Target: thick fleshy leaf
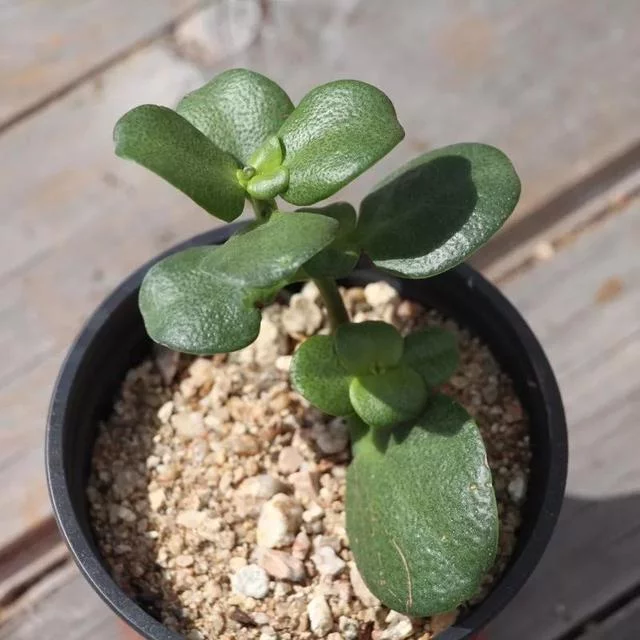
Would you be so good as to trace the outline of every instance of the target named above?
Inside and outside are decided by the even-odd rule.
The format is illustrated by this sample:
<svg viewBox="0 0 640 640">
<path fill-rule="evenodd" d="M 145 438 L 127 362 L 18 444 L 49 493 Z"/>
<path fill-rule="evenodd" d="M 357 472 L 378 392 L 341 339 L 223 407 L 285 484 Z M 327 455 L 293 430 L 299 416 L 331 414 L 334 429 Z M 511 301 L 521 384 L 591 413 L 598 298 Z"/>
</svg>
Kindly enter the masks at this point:
<svg viewBox="0 0 640 640">
<path fill-rule="evenodd" d="M 375 428 L 387 428 L 415 418 L 425 406 L 428 394 L 425 382 L 418 373 L 406 366 L 400 366 L 378 374 L 362 375 L 354 378 L 351 382 L 349 389 L 349 397 L 354 410 L 363 421 L 368 425 Z"/>
<path fill-rule="evenodd" d="M 503 224 L 515 208 L 520 194 L 520 181 L 509 159 L 497 148 L 477 143 L 466 143 L 445 147 L 420 156 L 393 174 L 362 201 L 356 236 L 362 248 L 381 269 L 412 278 L 429 277 L 446 270 L 461 262 L 488 240 Z"/>
<path fill-rule="evenodd" d="M 352 242 L 352 235 L 355 230 L 357 217 L 355 209 L 348 203 L 342 202 L 333 204 L 320 208 L 307 208 L 298 210 L 329 216 L 337 220 L 339 224 L 338 232 L 334 241 L 303 266 L 305 271 L 311 278 L 339 278 L 348 275 L 356 266 L 359 256 L 359 251 Z"/>
<path fill-rule="evenodd" d="M 310 402 L 326 413 L 338 416 L 346 416 L 353 412 L 349 398 L 349 385 L 351 378 L 340 362 L 335 351 L 335 343 L 332 336 L 313 336 L 308 339 L 298 348 L 293 357 L 290 370 L 290 376 L 294 388 Z"/>
<path fill-rule="evenodd" d="M 390 324 L 380 321 L 367 321 L 359 323 L 350 323 L 341 325 L 335 333 L 336 349 L 339 358 L 343 365 L 351 374 L 366 374 L 375 373 L 395 366 L 399 363 L 403 353 L 403 340 L 399 332 Z"/>
<path fill-rule="evenodd" d="M 217 146 L 231 154 L 241 163 L 246 165 L 254 152 L 271 136 L 276 133 L 293 109 L 293 105 L 286 93 L 273 81 L 258 73 L 244 69 L 232 69 L 222 73 L 201 88 L 190 93 L 182 99 L 177 108 L 178 112 L 214 142 Z"/>
<path fill-rule="evenodd" d="M 404 351 L 402 361 L 420 374 L 429 387 L 434 387 L 447 381 L 457 369 L 459 361 L 459 354 L 455 335 L 451 332 L 440 328 L 434 327 L 420 330 L 405 337 L 404 344 Z"/>
<path fill-rule="evenodd" d="M 278 135 L 282 139 L 285 150 L 284 164 L 290 171 L 289 187 L 281 196 L 294 205 L 310 205 L 329 197 L 388 153 L 404 137 L 404 131 L 398 122 L 394 108 L 387 96 L 378 89 L 366 83 L 352 80 L 338 80 L 315 88 L 305 96 L 280 129 Z"/>
<path fill-rule="evenodd" d="M 482 438 L 475 423 L 461 406 L 445 396 L 435 396 L 414 426 L 403 426 L 388 433 L 362 428 L 354 447 L 355 456 L 347 475 L 346 519 L 348 535 L 357 566 L 368 587 L 389 608 L 415 616 L 426 616 L 452 610 L 476 593 L 496 554 L 499 524 L 496 503 Z"/>
<path fill-rule="evenodd" d="M 312 214 L 285 214 L 274 211 L 269 221 L 230 239 L 223 246 L 193 248 L 171 256 L 154 265 L 145 276 L 140 292 L 139 303 L 147 330 L 152 339 L 175 350 L 203 355 L 237 350 L 251 343 L 257 336 L 260 324 L 259 304 L 269 300 L 309 258 L 333 240 L 338 225 L 334 219 Z"/>
<path fill-rule="evenodd" d="M 185 119 L 170 109 L 155 105 L 142 105 L 126 113 L 117 123 L 114 130 L 115 151 L 118 156 L 135 161 L 165 179 L 210 213 L 225 221 L 232 221 L 243 212 L 245 193 L 236 178 L 237 164 L 233 157 L 221 150 Z"/>
</svg>

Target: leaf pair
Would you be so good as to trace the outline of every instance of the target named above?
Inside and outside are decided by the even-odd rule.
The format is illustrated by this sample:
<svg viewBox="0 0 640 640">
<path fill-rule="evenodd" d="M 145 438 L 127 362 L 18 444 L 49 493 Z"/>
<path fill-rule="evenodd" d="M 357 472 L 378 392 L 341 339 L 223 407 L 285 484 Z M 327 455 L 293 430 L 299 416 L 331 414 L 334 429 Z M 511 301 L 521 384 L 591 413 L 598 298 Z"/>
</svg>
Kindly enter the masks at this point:
<svg viewBox="0 0 640 640">
<path fill-rule="evenodd" d="M 321 410 L 332 415 L 346 416 L 356 413 L 366 424 L 376 428 L 384 428 L 413 419 L 421 412 L 427 401 L 429 390 L 447 380 L 457 367 L 458 358 L 454 335 L 440 329 L 425 329 L 403 339 L 394 327 L 384 322 L 364 322 L 339 326 L 334 336 L 314 336 L 305 341 L 294 354 L 291 369 L 292 383 L 300 393 Z"/>
<path fill-rule="evenodd" d="M 303 264 L 334 240 L 339 224 L 334 218 L 310 213 L 285 214 L 274 211 L 269 220 L 233 237 L 223 245 L 215 247 L 195 247 L 170 256 L 156 264 L 147 273 L 140 289 L 139 304 L 147 331 L 153 340 L 178 351 L 204 355 L 238 350 L 253 342 L 258 335 L 261 317 L 259 307 L 270 300 L 298 271 Z"/>
<path fill-rule="evenodd" d="M 317 87 L 305 96 L 296 109 L 286 93 L 276 84 L 260 74 L 242 69 L 234 69 L 221 74 L 203 87 L 187 95 L 179 104 L 176 111 L 155 105 L 142 105 L 125 114 L 116 125 L 114 133 L 117 154 L 135 161 L 160 175 L 213 215 L 229 222 L 241 215 L 246 194 L 257 199 L 271 199 L 278 194 L 294 205 L 310 205 L 330 196 L 389 152 L 405 136 L 389 99 L 375 87 L 359 81 L 340 80 Z"/>
</svg>

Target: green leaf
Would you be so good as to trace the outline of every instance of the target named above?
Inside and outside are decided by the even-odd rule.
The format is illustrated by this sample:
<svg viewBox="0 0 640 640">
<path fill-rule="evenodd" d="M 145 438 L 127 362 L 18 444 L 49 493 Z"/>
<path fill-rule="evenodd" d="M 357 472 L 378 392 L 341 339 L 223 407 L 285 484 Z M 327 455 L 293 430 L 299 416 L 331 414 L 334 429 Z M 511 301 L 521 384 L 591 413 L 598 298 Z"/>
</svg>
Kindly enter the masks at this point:
<svg viewBox="0 0 640 640">
<path fill-rule="evenodd" d="M 420 374 L 429 387 L 435 387 L 447 381 L 455 372 L 459 363 L 459 354 L 455 335 L 451 332 L 444 329 L 435 328 L 426 328 L 409 335 L 404 339 L 404 351 L 402 361 Z"/>
<path fill-rule="evenodd" d="M 388 434 L 360 428 L 361 435 L 354 445 L 355 456 L 347 475 L 346 518 L 348 536 L 358 569 L 371 591 L 389 608 L 418 617 L 450 611 L 474 595 L 494 560 L 497 549 L 499 524 L 496 503 L 482 438 L 476 425 L 464 409 L 449 398 L 437 395 L 428 404 L 426 410 L 414 426 L 404 426 Z"/>
<path fill-rule="evenodd" d="M 393 174 L 362 201 L 358 225 L 357 236 L 363 249 L 379 267 L 392 273 L 412 278 L 429 277 L 446 270 L 461 262 L 488 240 L 499 229 L 515 208 L 520 194 L 520 181 L 509 159 L 498 149 L 484 144 L 466 143 L 445 147 L 420 156 Z"/>
<path fill-rule="evenodd" d="M 295 389 L 311 403 L 326 413 L 338 416 L 346 416 L 353 412 L 349 398 L 349 385 L 351 378 L 340 362 L 335 351 L 335 345 L 333 336 L 313 336 L 300 345 L 294 354 L 291 365 L 290 372 L 291 381 Z"/>
<path fill-rule="evenodd" d="M 347 276 L 355 267 L 359 258 L 359 251 L 352 242 L 352 236 L 356 226 L 356 211 L 349 203 L 341 202 L 318 208 L 307 208 L 298 210 L 329 216 L 337 220 L 339 224 L 338 232 L 334 241 L 304 265 L 304 269 L 311 278 L 338 278 Z"/>
<path fill-rule="evenodd" d="M 352 374 L 364 374 L 375 373 L 396 366 L 400 361 L 404 347 L 402 338 L 398 331 L 390 324 L 380 321 L 367 321 L 359 323 L 349 323 L 341 325 L 335 333 L 336 351 L 343 365 Z"/>
<path fill-rule="evenodd" d="M 236 179 L 237 164 L 231 156 L 218 148 L 205 136 L 180 115 L 165 107 L 153 105 L 142 105 L 126 113 L 117 123 L 114 130 L 115 151 L 118 156 L 135 161 L 165 179 L 210 213 L 225 221 L 232 221 L 243 212 L 245 192 Z"/>
<path fill-rule="evenodd" d="M 285 214 L 274 211 L 269 221 L 231 238 L 223 246 L 193 248 L 171 256 L 154 265 L 146 274 L 140 290 L 139 303 L 147 330 L 152 339 L 175 350 L 203 355 L 237 350 L 251 343 L 257 336 L 260 324 L 260 313 L 257 306 L 270 299 L 307 260 L 333 240 L 338 226 L 336 220 L 313 214 Z"/>
<path fill-rule="evenodd" d="M 368 425 L 375 428 L 387 428 L 414 418 L 419 414 L 424 407 L 427 399 L 427 389 L 425 383 L 419 374 L 406 366 L 401 366 L 382 373 L 357 376 L 352 380 L 349 389 L 349 395 L 353 408 L 360 418 Z"/>
<path fill-rule="evenodd" d="M 363 82 L 348 80 L 338 80 L 315 88 L 305 96 L 277 133 L 283 142 L 285 150 L 284 165 L 290 169 L 290 180 L 288 190 L 281 196 L 294 205 L 310 205 L 329 197 L 388 153 L 404 137 L 404 132 L 397 120 L 393 105 L 386 95 L 376 88 Z"/>
<path fill-rule="evenodd" d="M 232 69 L 222 73 L 201 88 L 190 93 L 182 99 L 177 108 L 179 113 L 201 131 L 223 150 L 233 155 L 241 164 L 246 165 L 254 152 L 267 141 L 269 137 L 276 133 L 293 109 L 293 105 L 286 93 L 273 81 L 258 73 L 244 69 Z"/>
</svg>

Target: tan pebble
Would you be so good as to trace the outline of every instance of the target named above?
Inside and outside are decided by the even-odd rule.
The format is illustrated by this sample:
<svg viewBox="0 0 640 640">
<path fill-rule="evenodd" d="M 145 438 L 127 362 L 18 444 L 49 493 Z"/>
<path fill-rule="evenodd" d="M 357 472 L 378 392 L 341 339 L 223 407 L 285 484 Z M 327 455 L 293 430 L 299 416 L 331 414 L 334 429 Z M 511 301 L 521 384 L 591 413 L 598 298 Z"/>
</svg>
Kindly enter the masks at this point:
<svg viewBox="0 0 640 640">
<path fill-rule="evenodd" d="M 258 499 L 267 500 L 279 493 L 284 493 L 287 489 L 287 485 L 278 479 L 268 474 L 261 474 L 248 478 L 242 482 L 238 489 L 239 495 L 249 496 Z"/>
<path fill-rule="evenodd" d="M 349 440 L 348 432 L 346 423 L 343 418 L 334 418 L 329 423 L 319 422 L 313 425 L 311 431 L 311 435 L 319 449 L 325 454 L 330 455 L 336 454 L 343 451 L 347 448 Z"/>
<path fill-rule="evenodd" d="M 308 534 L 304 531 L 300 531 L 296 536 L 292 546 L 292 554 L 299 559 L 304 560 L 309 552 L 311 546 L 311 542 Z"/>
<path fill-rule="evenodd" d="M 173 412 L 174 407 L 174 403 L 171 401 L 166 401 L 160 408 L 157 413 L 157 416 L 161 423 L 166 424 L 168 423 Z"/>
<path fill-rule="evenodd" d="M 183 555 L 179 555 L 176 559 L 176 565 L 180 567 L 185 568 L 192 566 L 194 562 L 194 559 L 192 555 L 185 554 Z"/>
<path fill-rule="evenodd" d="M 117 517 L 119 519 L 131 523 L 136 521 L 137 516 L 132 510 L 127 507 L 123 506 L 118 506 L 116 509 Z"/>
<path fill-rule="evenodd" d="M 279 637 L 275 630 L 269 627 L 265 627 L 267 628 L 262 629 L 258 640 L 279 640 Z M 255 619 L 255 614 L 254 617 Z"/>
<path fill-rule="evenodd" d="M 316 637 L 326 637 L 333 627 L 333 619 L 331 610 L 325 598 L 321 595 L 317 595 L 310 600 L 307 606 L 307 613 L 311 630 Z"/>
<path fill-rule="evenodd" d="M 282 314 L 282 324 L 286 332 L 292 336 L 311 335 L 321 326 L 323 318 L 322 312 L 314 300 L 301 294 L 294 294 L 291 298 L 288 306 Z"/>
<path fill-rule="evenodd" d="M 346 565 L 346 564 L 336 553 L 332 548 L 326 546 L 317 548 L 315 553 L 311 555 L 311 559 L 321 576 L 329 576 L 334 577 L 343 571 Z"/>
<path fill-rule="evenodd" d="M 395 300 L 398 296 L 397 290 L 387 283 L 382 281 L 368 284 L 364 289 L 364 298 L 369 305 L 374 308 L 381 307 L 390 303 Z"/>
<path fill-rule="evenodd" d="M 413 635 L 413 625 L 411 621 L 408 617 L 398 614 L 395 615 L 393 620 L 380 636 L 380 640 L 406 640 Z"/>
<path fill-rule="evenodd" d="M 216 612 L 212 612 L 212 613 L 206 616 L 205 621 L 209 637 L 213 638 L 224 631 L 226 624 L 225 618 L 221 614 Z"/>
<path fill-rule="evenodd" d="M 330 633 L 327 637 L 327 640 L 343 640 L 343 636 L 340 633 L 336 632 L 332 632 L 334 633 Z"/>
<path fill-rule="evenodd" d="M 201 386 L 212 381 L 213 377 L 213 365 L 211 360 L 209 359 L 199 357 L 195 359 L 189 367 L 188 371 L 192 380 L 196 385 Z"/>
<path fill-rule="evenodd" d="M 318 477 L 317 473 L 304 470 L 291 474 L 288 478 L 294 488 L 294 492 L 297 497 L 303 500 L 315 500 L 318 496 Z"/>
<path fill-rule="evenodd" d="M 278 468 L 281 473 L 285 475 L 288 475 L 297 471 L 304 461 L 304 459 L 299 451 L 295 447 L 289 446 L 282 449 L 278 457 Z"/>
<path fill-rule="evenodd" d="M 176 431 L 176 434 L 180 437 L 187 439 L 191 439 L 204 435 L 205 431 L 204 421 L 202 414 L 195 412 L 190 412 L 188 413 L 182 413 L 174 414 L 171 418 L 171 424 Z"/>
<path fill-rule="evenodd" d="M 280 493 L 274 496 L 264 504 L 261 510 L 257 525 L 257 541 L 259 546 L 270 548 L 278 548 L 292 543 L 299 529 L 302 518 L 302 509 L 296 500 L 284 494 Z"/>
<path fill-rule="evenodd" d="M 316 503 L 311 503 L 307 509 L 303 512 L 302 517 L 303 521 L 307 523 L 311 523 L 316 521 L 322 518 L 325 514 L 325 510 L 321 506 Z"/>
<path fill-rule="evenodd" d="M 197 510 L 186 510 L 178 513 L 176 517 L 176 523 L 179 525 L 189 529 L 196 529 L 206 520 L 207 516 L 206 512 Z"/>
<path fill-rule="evenodd" d="M 242 557 L 235 556 L 231 558 L 229 562 L 229 566 L 232 571 L 236 571 L 243 567 L 247 565 L 247 560 Z"/>
<path fill-rule="evenodd" d="M 355 564 L 356 563 L 350 563 L 350 573 L 349 575 L 351 584 L 355 595 L 362 603 L 366 607 L 376 607 L 380 605 L 380 601 L 372 594 L 364 582 Z"/>
<path fill-rule="evenodd" d="M 288 355 L 284 355 L 278 357 L 275 362 L 275 366 L 277 370 L 287 373 L 290 369 L 291 364 L 292 356 Z"/>
<path fill-rule="evenodd" d="M 248 456 L 257 454 L 261 450 L 257 438 L 249 434 L 245 434 L 233 438 L 230 443 L 231 450 L 238 455 L 243 456 Z"/>
<path fill-rule="evenodd" d="M 236 535 L 234 531 L 228 530 L 219 533 L 216 539 L 217 545 L 221 550 L 229 550 L 233 549 L 236 543 Z"/>
<path fill-rule="evenodd" d="M 456 621 L 458 614 L 457 610 L 442 614 L 438 614 L 431 617 L 431 632 L 434 636 L 443 631 L 452 625 Z"/>
<path fill-rule="evenodd" d="M 282 599 L 287 597 L 294 590 L 291 584 L 283 582 L 279 582 L 275 584 L 274 593 L 274 597 L 277 599 Z"/>
<path fill-rule="evenodd" d="M 357 640 L 359 636 L 359 625 L 358 621 L 351 618 L 342 615 L 339 619 L 339 628 L 345 640 Z"/>
<path fill-rule="evenodd" d="M 205 516 L 202 520 L 196 527 L 196 532 L 202 539 L 210 541 L 216 541 L 219 534 L 222 528 L 222 519 L 208 516 L 205 513 Z"/>
<path fill-rule="evenodd" d="M 302 288 L 300 292 L 301 295 L 308 298 L 313 301 L 317 302 L 321 300 L 321 295 L 319 290 L 316 284 L 312 281 L 308 281 Z"/>
<path fill-rule="evenodd" d="M 258 556 L 258 564 L 264 568 L 268 574 L 278 580 L 284 580 L 292 582 L 302 582 L 306 576 L 305 568 L 301 560 L 288 553 L 271 549 L 259 549 Z"/>
<path fill-rule="evenodd" d="M 219 484 L 218 486 L 220 491 L 224 493 L 228 491 L 231 487 L 233 483 L 233 473 L 226 471 L 228 472 L 224 472 L 220 478 Z"/>
<path fill-rule="evenodd" d="M 274 413 L 278 414 L 288 408 L 291 404 L 291 400 L 289 395 L 286 391 L 282 393 L 280 393 L 274 397 L 272 399 L 269 403 L 269 407 Z"/>
<path fill-rule="evenodd" d="M 402 300 L 398 305 L 396 309 L 396 314 L 398 318 L 405 320 L 413 318 L 419 315 L 421 311 L 420 305 L 414 302 L 407 300 Z"/>
<path fill-rule="evenodd" d="M 149 505 L 152 510 L 157 512 L 163 505 L 166 498 L 164 489 L 160 488 L 149 493 Z"/>
</svg>

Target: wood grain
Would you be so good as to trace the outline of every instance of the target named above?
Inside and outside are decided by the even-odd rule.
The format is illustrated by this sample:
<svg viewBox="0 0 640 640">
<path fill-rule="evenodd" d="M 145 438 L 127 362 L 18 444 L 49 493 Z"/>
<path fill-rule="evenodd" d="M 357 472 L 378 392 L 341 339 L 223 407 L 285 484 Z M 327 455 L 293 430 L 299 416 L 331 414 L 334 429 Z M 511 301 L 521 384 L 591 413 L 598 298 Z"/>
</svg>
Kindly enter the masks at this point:
<svg viewBox="0 0 640 640">
<path fill-rule="evenodd" d="M 175 19 L 199 4 L 197 0 L 146 0 L 142 2 L 129 2 L 125 0 L 65 0 L 51 3 L 34 0 L 3 0 L 0 4 L 0 84 L 2 95 L 0 102 L 0 129 L 10 121 L 73 84 L 97 67 L 122 54 L 140 41 L 157 34 Z"/>
<path fill-rule="evenodd" d="M 567 498 L 556 534 L 541 564 L 516 600 L 490 628 L 491 640 L 555 640 L 640 583 L 640 570 L 635 559 L 640 555 L 640 469 L 637 454 L 639 444 L 637 418 L 640 407 L 640 378 L 638 374 L 640 344 L 640 201 L 636 200 L 594 232 L 581 237 L 547 263 L 543 263 L 508 285 L 505 290 L 528 320 L 547 351 L 562 389 L 570 431 L 570 468 Z"/>
<path fill-rule="evenodd" d="M 593 625 L 581 636 L 579 640 L 637 640 L 640 628 L 640 599 L 635 599 L 610 617 L 599 623 Z"/>
</svg>

